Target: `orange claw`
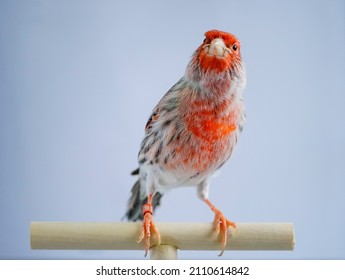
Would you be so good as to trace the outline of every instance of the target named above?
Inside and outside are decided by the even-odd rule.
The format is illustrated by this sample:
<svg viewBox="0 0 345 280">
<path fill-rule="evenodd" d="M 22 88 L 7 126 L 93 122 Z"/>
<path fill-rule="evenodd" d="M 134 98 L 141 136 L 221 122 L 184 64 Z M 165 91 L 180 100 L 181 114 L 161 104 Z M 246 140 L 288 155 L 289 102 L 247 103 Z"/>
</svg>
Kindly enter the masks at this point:
<svg viewBox="0 0 345 280">
<path fill-rule="evenodd" d="M 145 254 L 145 258 L 147 255 L 148 251 L 150 248 L 150 243 L 151 233 L 155 234 L 157 239 L 157 243 L 159 246 L 161 242 L 160 235 L 156 227 L 153 222 L 152 211 L 152 205 L 150 203 L 143 205 L 143 213 L 144 217 L 143 218 L 143 222 L 140 233 L 137 240 L 138 244 L 144 240 Z"/>
<path fill-rule="evenodd" d="M 219 255 L 217 256 L 222 256 L 224 252 L 227 242 L 227 237 L 229 233 L 228 228 L 230 227 L 234 227 L 232 228 L 237 229 L 237 227 L 235 223 L 230 221 L 226 219 L 224 215 L 221 211 L 218 210 L 213 212 L 215 212 L 214 225 L 214 226 L 217 236 L 220 232 L 221 236 L 221 251 Z"/>
<path fill-rule="evenodd" d="M 211 209 L 215 214 L 215 217 L 213 222 L 214 226 L 214 229 L 217 235 L 221 234 L 221 251 L 219 255 L 217 256 L 222 256 L 224 252 L 227 242 L 227 237 L 229 233 L 229 232 L 228 228 L 231 227 L 237 230 L 237 227 L 235 223 L 228 220 L 226 218 L 223 213 L 216 208 L 214 206 L 208 199 L 203 199 L 206 203 Z"/>
</svg>

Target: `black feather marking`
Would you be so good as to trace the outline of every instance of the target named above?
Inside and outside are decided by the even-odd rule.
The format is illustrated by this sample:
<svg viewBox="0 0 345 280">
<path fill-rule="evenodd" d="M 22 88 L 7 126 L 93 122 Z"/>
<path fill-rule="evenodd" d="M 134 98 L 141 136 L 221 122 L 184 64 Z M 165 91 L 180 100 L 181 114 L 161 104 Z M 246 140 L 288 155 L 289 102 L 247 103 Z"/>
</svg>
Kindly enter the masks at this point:
<svg viewBox="0 0 345 280">
<path fill-rule="evenodd" d="M 167 164 L 169 159 L 169 155 L 165 157 L 164 160 L 164 164 Z"/>
<path fill-rule="evenodd" d="M 169 145 L 175 140 L 176 134 L 175 132 L 174 135 L 173 133 L 166 145 Z"/>
<path fill-rule="evenodd" d="M 197 177 L 200 173 L 201 172 L 197 172 L 197 173 L 190 177 L 190 179 Z"/>
<path fill-rule="evenodd" d="M 155 159 L 158 159 L 161 153 L 163 146 L 163 141 L 161 141 L 159 146 L 157 150 L 155 155 Z"/>
<path fill-rule="evenodd" d="M 176 149 L 174 149 L 171 154 L 172 158 L 175 158 L 176 154 Z"/>
<path fill-rule="evenodd" d="M 177 132 L 176 141 L 179 141 L 181 137 L 181 130 L 178 134 Z"/>
<path fill-rule="evenodd" d="M 143 153 L 146 154 L 150 149 L 152 145 L 148 145 L 143 149 Z"/>
<path fill-rule="evenodd" d="M 162 126 L 164 128 L 170 125 L 172 121 L 171 119 L 166 121 L 165 121 Z"/>
<path fill-rule="evenodd" d="M 131 172 L 131 175 L 138 175 L 139 173 L 139 168 L 136 169 Z"/>
</svg>

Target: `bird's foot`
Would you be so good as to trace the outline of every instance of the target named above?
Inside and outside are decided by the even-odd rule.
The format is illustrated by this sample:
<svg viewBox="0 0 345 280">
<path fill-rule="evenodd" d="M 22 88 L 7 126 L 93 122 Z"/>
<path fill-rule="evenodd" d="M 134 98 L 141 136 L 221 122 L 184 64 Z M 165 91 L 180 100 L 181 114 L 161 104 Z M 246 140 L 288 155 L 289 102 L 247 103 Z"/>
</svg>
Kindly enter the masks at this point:
<svg viewBox="0 0 345 280">
<path fill-rule="evenodd" d="M 150 244 L 151 234 L 155 235 L 157 240 L 157 244 L 160 245 L 161 241 L 159 232 L 153 222 L 152 211 L 152 205 L 150 204 L 145 204 L 143 207 L 143 222 L 139 236 L 137 240 L 138 243 L 144 241 L 145 255 L 146 258 L 148 251 L 150 248 Z"/>
<path fill-rule="evenodd" d="M 217 235 L 221 234 L 221 251 L 219 255 L 217 256 L 222 256 L 224 252 L 227 242 L 227 237 L 229 233 L 229 227 L 231 227 L 237 230 L 237 227 L 235 223 L 228 220 L 226 218 L 222 212 L 218 210 L 215 209 L 214 211 L 215 215 L 214 222 L 213 220 L 214 225 L 214 229 Z"/>
</svg>

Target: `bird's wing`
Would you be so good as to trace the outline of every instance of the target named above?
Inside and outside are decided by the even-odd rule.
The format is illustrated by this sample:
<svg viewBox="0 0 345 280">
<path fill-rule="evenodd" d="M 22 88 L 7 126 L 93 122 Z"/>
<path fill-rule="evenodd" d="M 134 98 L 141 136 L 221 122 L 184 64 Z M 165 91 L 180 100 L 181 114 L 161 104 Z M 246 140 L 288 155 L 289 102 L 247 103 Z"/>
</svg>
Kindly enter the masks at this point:
<svg viewBox="0 0 345 280">
<path fill-rule="evenodd" d="M 181 89 L 184 82 L 183 78 L 181 78 L 163 97 L 156 106 L 146 124 L 145 128 L 145 132 L 148 133 L 152 130 L 151 129 L 155 122 L 156 122 L 162 117 L 164 118 L 165 116 L 170 115 L 177 110 L 173 110 L 177 107 L 177 97 Z"/>
</svg>

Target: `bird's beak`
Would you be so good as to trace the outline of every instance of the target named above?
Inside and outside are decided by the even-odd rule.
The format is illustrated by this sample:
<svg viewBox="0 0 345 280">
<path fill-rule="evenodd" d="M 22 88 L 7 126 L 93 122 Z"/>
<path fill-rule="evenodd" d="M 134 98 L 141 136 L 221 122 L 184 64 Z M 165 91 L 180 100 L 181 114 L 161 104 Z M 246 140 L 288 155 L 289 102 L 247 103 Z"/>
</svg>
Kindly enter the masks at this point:
<svg viewBox="0 0 345 280">
<path fill-rule="evenodd" d="M 225 45 L 223 40 L 219 38 L 217 38 L 212 40 L 209 46 L 208 53 L 210 55 L 221 57 L 223 57 L 225 56 L 227 52 L 231 52 Z"/>
</svg>

